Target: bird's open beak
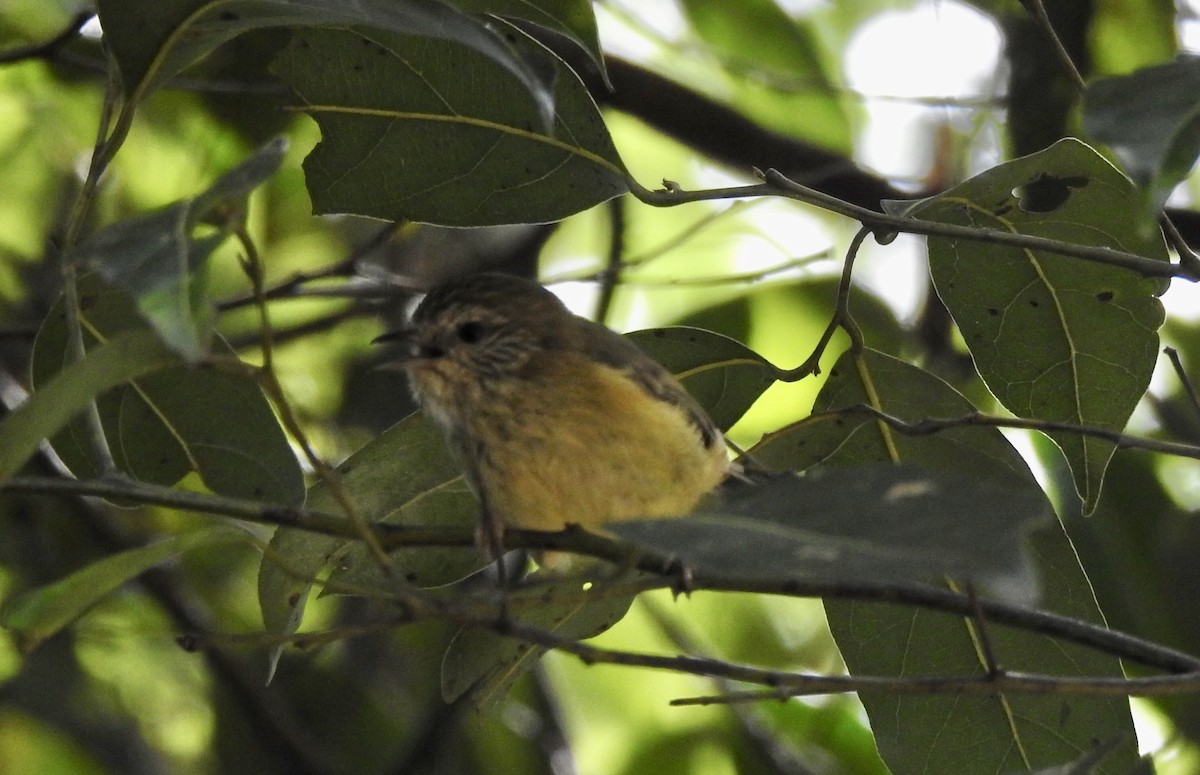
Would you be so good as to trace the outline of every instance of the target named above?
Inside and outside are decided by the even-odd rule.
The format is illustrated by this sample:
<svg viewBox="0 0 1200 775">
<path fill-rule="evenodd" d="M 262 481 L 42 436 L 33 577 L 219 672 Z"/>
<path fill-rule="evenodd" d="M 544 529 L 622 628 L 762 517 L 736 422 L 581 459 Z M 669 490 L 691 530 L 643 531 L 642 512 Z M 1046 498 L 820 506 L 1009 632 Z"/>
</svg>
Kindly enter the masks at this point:
<svg viewBox="0 0 1200 775">
<path fill-rule="evenodd" d="M 371 344 L 390 344 L 397 343 L 401 345 L 400 352 L 393 355 L 392 359 L 378 365 L 375 369 L 404 371 L 413 360 L 417 359 L 418 355 L 416 333 L 412 328 L 403 328 L 385 333 L 371 340 Z"/>
</svg>

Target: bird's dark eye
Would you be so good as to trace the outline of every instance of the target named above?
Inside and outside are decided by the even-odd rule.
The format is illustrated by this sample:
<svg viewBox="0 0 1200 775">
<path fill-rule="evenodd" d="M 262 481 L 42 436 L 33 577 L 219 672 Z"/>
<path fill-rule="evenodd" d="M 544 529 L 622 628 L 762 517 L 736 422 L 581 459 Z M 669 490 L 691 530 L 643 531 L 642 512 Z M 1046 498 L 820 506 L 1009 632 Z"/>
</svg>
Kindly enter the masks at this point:
<svg viewBox="0 0 1200 775">
<path fill-rule="evenodd" d="M 482 339 L 484 332 L 484 325 L 478 321 L 468 321 L 459 325 L 456 330 L 456 334 L 459 340 L 468 344 L 473 344 L 478 342 Z"/>
</svg>

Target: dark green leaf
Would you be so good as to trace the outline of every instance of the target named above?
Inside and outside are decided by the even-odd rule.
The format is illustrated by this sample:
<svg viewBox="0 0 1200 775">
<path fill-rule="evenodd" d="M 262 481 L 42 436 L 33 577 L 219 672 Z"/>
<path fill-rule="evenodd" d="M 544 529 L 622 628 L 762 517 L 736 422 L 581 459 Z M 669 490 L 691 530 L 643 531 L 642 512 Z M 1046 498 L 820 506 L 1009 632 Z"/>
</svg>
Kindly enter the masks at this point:
<svg viewBox="0 0 1200 775">
<path fill-rule="evenodd" d="M 71 259 L 92 269 L 115 287 L 128 291 L 136 300 L 141 316 L 158 331 L 164 341 L 190 362 L 205 356 L 211 334 L 210 322 L 211 310 L 204 296 L 203 263 L 228 234 L 228 230 L 243 221 L 247 194 L 277 171 L 287 146 L 282 138 L 264 146 L 237 167 L 224 174 L 206 191 L 156 211 L 124 220 L 100 230 L 72 252 Z M 197 225 L 216 222 L 218 233 L 194 234 Z"/>
<path fill-rule="evenodd" d="M 94 400 L 96 396 L 126 381 L 138 378 L 178 362 L 178 357 L 152 332 L 146 329 L 123 331 L 90 351 L 80 360 L 65 366 L 56 376 L 31 394 L 28 399 L 0 422 L 0 480 L 10 477 L 35 453 L 40 442 L 53 436 Z"/>
<path fill-rule="evenodd" d="M 482 58 L 488 66 L 523 90 L 522 101 L 534 100 L 542 117 L 548 116 L 551 104 L 547 86 L 485 21 L 460 12 L 438 0 L 355 0 L 158 0 L 149 4 L 135 0 L 99 0 L 97 7 L 107 43 L 120 69 L 127 101 L 134 106 L 152 90 L 213 51 L 218 46 L 246 32 L 270 27 L 341 27 L 359 25 L 447 41 Z"/>
<path fill-rule="evenodd" d="M 1011 488 L 1007 482 L 888 464 L 837 468 L 804 477 L 785 476 L 730 492 L 720 505 L 685 518 L 612 524 L 607 529 L 639 545 L 672 555 L 694 570 L 756 577 L 803 577 L 882 585 L 897 581 L 939 582 L 944 576 L 981 583 L 998 595 L 1026 603 L 1036 597 L 1037 583 L 1022 544 L 1030 526 L 1052 515 L 1042 494 Z"/>
<path fill-rule="evenodd" d="M 929 237 L 930 268 L 938 293 L 952 314 L 987 386 L 1008 409 L 1021 417 L 1073 423 L 1120 431 L 1147 387 L 1158 352 L 1157 330 L 1163 320 L 1159 280 L 1141 278 L 1130 271 L 1053 254 L 966 241 Z M 919 219 L 1053 238 L 1077 244 L 1114 248 L 1166 261 L 1166 249 L 1155 222 L 1142 213 L 1132 184 L 1087 145 L 1068 138 L 1039 153 L 1000 165 L 932 199 L 910 205 L 905 214 Z M 1066 433 L 1051 433 L 1072 467 L 1078 490 L 1089 512 L 1094 508 L 1114 445 L 1110 441 Z"/>
<path fill-rule="evenodd" d="M 1090 84 L 1083 94 L 1084 127 L 1091 137 L 1110 146 L 1134 181 L 1146 190 L 1148 214 L 1158 213 L 1177 184 L 1186 178 L 1200 153 L 1200 57 L 1184 56 L 1173 62 L 1146 68 L 1127 75 L 1099 79 Z"/>
<path fill-rule="evenodd" d="M 54 583 L 16 596 L 8 600 L 0 613 L 0 625 L 14 632 L 22 651 L 29 651 L 74 621 L 99 601 L 122 585 L 159 563 L 193 549 L 219 544 L 248 541 L 248 534 L 241 529 L 221 526 L 188 532 L 142 547 L 121 552 L 97 561 Z"/>
<path fill-rule="evenodd" d="M 119 469 L 137 480 L 172 486 L 189 472 L 196 472 L 211 491 L 225 495 L 255 499 L 277 504 L 302 504 L 305 486 L 299 463 L 265 396 L 251 377 L 213 368 L 171 363 L 130 383 L 116 386 L 97 400 L 106 437 Z M 128 295 L 105 286 L 93 276 L 80 281 L 81 319 L 89 349 L 128 331 L 145 330 Z M 37 387 L 49 382 L 62 368 L 67 338 L 60 302 L 48 315 L 35 342 L 32 365 L 33 382 Z M 51 440 L 55 450 L 76 475 L 84 478 L 98 473 L 88 450 L 83 423 L 78 420 Z M 221 341 L 219 347 L 228 358 L 236 357 L 231 349 Z"/>
<path fill-rule="evenodd" d="M 454 5 L 465 13 L 486 14 L 528 21 L 568 37 L 586 51 L 598 69 L 604 73 L 604 65 L 595 17 L 590 0 L 450 0 Z"/>
<path fill-rule="evenodd" d="M 475 525 L 478 506 L 467 503 L 460 490 L 461 472 L 436 425 L 424 415 L 417 412 L 381 434 L 337 467 L 341 484 L 364 520 L 406 524 Z M 297 631 L 316 575 L 354 544 L 344 539 L 280 527 L 273 536 L 259 569 L 258 594 L 266 632 L 285 635 Z M 398 582 L 434 586 L 458 579 L 486 564 L 474 549 L 412 548 L 392 552 Z M 341 506 L 321 482 L 310 488 L 308 507 L 337 513 Z M 369 580 L 365 557 L 353 553 L 347 554 L 347 579 Z M 272 654 L 272 672 L 282 650 L 282 646 Z"/>
<path fill-rule="evenodd" d="M 596 107 L 576 75 L 522 33 L 511 30 L 512 44 L 554 74 L 554 120 L 551 128 L 541 128 L 525 91 L 496 70 L 480 66 L 466 49 L 445 41 L 359 27 L 352 30 L 315 29 L 298 31 L 274 68 L 292 87 L 321 128 L 323 140 L 304 162 L 308 186 L 317 212 L 362 214 L 392 220 L 407 219 L 460 226 L 557 220 L 623 193 L 627 189 L 623 167 Z"/>
<path fill-rule="evenodd" d="M 953 471 L 1036 497 L 1040 490 L 1024 461 L 996 428 L 963 427 L 929 436 L 905 436 L 887 430 L 874 420 L 825 413 L 865 403 L 906 420 L 960 417 L 974 410 L 967 400 L 934 375 L 870 349 L 858 357 L 848 352 L 836 363 L 814 406 L 814 418 L 777 433 L 751 452 L 757 460 L 782 468 L 849 466 L 883 460 L 915 463 L 936 470 Z M 864 691 L 861 695 L 882 755 L 894 771 L 976 773 L 1057 763 L 1090 749 L 1093 738 L 1126 739 L 1115 762 L 1128 761 L 1133 753 L 1133 730 L 1127 703 L 1119 699 L 1078 697 L 914 697 Z M 832 631 L 852 674 L 905 676 L 971 674 L 983 671 L 973 634 L 961 618 L 879 604 L 827 600 L 826 609 Z M 1072 544 L 1056 520 L 1033 533 L 1030 543 L 1042 589 L 1041 607 L 1072 617 L 1104 624 Z M 1045 638 L 995 627 L 988 631 L 1004 668 L 1044 671 L 1070 676 L 1123 676 L 1119 660 Z"/>
<path fill-rule="evenodd" d="M 707 412 L 719 428 L 726 431 L 737 421 L 775 380 L 774 369 L 764 358 L 735 340 L 713 332 L 691 327 L 670 327 L 632 332 L 627 335 L 639 348 L 673 373 Z"/>
</svg>

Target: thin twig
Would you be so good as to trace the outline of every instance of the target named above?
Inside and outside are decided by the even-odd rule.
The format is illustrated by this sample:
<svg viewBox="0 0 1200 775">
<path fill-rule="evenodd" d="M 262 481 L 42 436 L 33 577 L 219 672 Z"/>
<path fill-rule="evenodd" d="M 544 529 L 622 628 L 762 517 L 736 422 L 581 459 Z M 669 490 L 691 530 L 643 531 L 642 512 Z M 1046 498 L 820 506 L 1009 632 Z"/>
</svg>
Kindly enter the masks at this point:
<svg viewBox="0 0 1200 775">
<path fill-rule="evenodd" d="M 606 266 L 599 274 L 599 291 L 593 316 L 594 321 L 606 323 L 610 311 L 616 288 L 621 283 L 621 272 L 626 246 L 626 236 L 627 226 L 625 198 L 618 197 L 611 200 L 606 207 L 610 218 L 610 238 Z"/>
<path fill-rule="evenodd" d="M 312 467 L 346 515 L 358 530 L 358 535 L 363 539 L 376 562 L 388 573 L 392 570 L 392 562 L 354 504 L 333 467 L 316 453 L 290 405 L 274 367 L 273 342 L 269 311 L 264 289 L 264 267 L 255 243 L 244 226 L 240 225 L 233 230 L 247 256 L 242 265 L 251 282 L 260 321 L 259 330 L 263 364 L 257 373 L 260 383 L 271 398 L 285 427 L 298 444 Z"/>
<path fill-rule="evenodd" d="M 1194 411 L 1200 416 L 1200 399 L 1192 381 L 1187 373 L 1177 350 L 1173 346 L 1164 347 L 1164 352 L 1168 357 L 1182 385 Z"/>
<path fill-rule="evenodd" d="M 776 369 L 774 376 L 781 381 L 792 382 L 820 373 L 820 361 L 835 333 L 840 329 L 845 330 L 851 340 L 851 349 L 856 350 L 861 349 L 863 338 L 860 330 L 850 314 L 849 305 L 853 268 L 859 249 L 867 236 L 872 233 L 871 229 L 863 227 L 856 234 L 849 245 L 840 278 L 834 312 L 830 321 L 808 359 L 795 368 L 790 370 Z"/>
<path fill-rule="evenodd" d="M 345 257 L 330 265 L 310 272 L 297 272 L 279 284 L 263 290 L 260 296 L 266 300 L 312 296 L 330 296 L 358 298 L 385 298 L 395 291 L 377 291 L 373 289 L 348 288 L 342 289 L 303 289 L 310 282 L 336 277 L 353 277 L 363 257 L 373 252 L 389 241 L 401 226 L 402 222 L 391 222 L 384 225 Z M 258 304 L 258 295 L 252 292 L 243 296 L 217 304 L 217 309 L 223 312 Z"/>
<path fill-rule="evenodd" d="M 1054 28 L 1041 0 L 1020 0 L 1021 3 L 1031 15 L 1053 47 L 1061 65 L 1075 86 L 1081 91 L 1085 86 L 1085 81 L 1068 51 Z"/>
<path fill-rule="evenodd" d="M 1132 436 L 1113 430 L 1075 423 L 990 415 L 974 412 L 950 418 L 926 418 L 911 421 L 891 415 L 867 404 L 857 404 L 826 411 L 814 413 L 800 424 L 825 418 L 859 414 L 873 417 L 900 433 L 913 436 L 930 435 L 957 428 L 978 426 L 1069 433 L 1103 439 L 1111 442 L 1119 448 L 1140 449 L 1194 459 L 1200 459 L 1200 446 Z"/>
<path fill-rule="evenodd" d="M 694 191 L 687 191 L 668 181 L 664 190 L 651 191 L 630 180 L 631 190 L 638 199 L 654 206 L 667 207 L 698 201 L 781 195 L 854 219 L 871 228 L 884 237 L 897 233 L 909 233 L 927 236 L 951 238 L 1042 251 L 1126 269 L 1147 277 L 1180 278 L 1192 281 L 1200 280 L 1200 270 L 1187 265 L 1158 260 L 1109 248 L 1074 244 L 1038 236 L 990 229 L 934 222 L 911 217 L 895 216 L 861 207 L 825 194 L 791 180 L 777 170 L 770 169 L 762 173 L 765 183 Z"/>
</svg>

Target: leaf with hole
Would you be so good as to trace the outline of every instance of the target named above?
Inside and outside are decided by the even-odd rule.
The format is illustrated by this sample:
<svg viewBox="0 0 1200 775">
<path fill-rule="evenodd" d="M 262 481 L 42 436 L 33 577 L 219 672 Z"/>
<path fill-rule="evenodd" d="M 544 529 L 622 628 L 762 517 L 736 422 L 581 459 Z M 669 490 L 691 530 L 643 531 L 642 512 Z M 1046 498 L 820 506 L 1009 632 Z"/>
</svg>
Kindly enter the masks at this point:
<svg viewBox="0 0 1200 775">
<path fill-rule="evenodd" d="M 928 244 L 931 273 L 938 293 L 956 322 L 986 384 L 1004 406 L 1020 417 L 1085 425 L 1120 432 L 1147 387 L 1157 357 L 1159 328 L 1164 318 L 1160 280 L 1143 278 L 1127 270 L 1040 251 L 930 236 Z M 1166 261 L 1166 249 L 1156 224 L 1141 210 L 1134 186 L 1090 147 L 1068 138 L 1039 153 L 1002 164 L 934 198 L 908 205 L 903 212 L 909 217 L 983 229 L 1041 236 L 1075 244 L 1117 249 Z M 1087 512 L 1094 509 L 1114 443 L 1063 431 L 1049 434 L 1065 453 Z"/>
</svg>

